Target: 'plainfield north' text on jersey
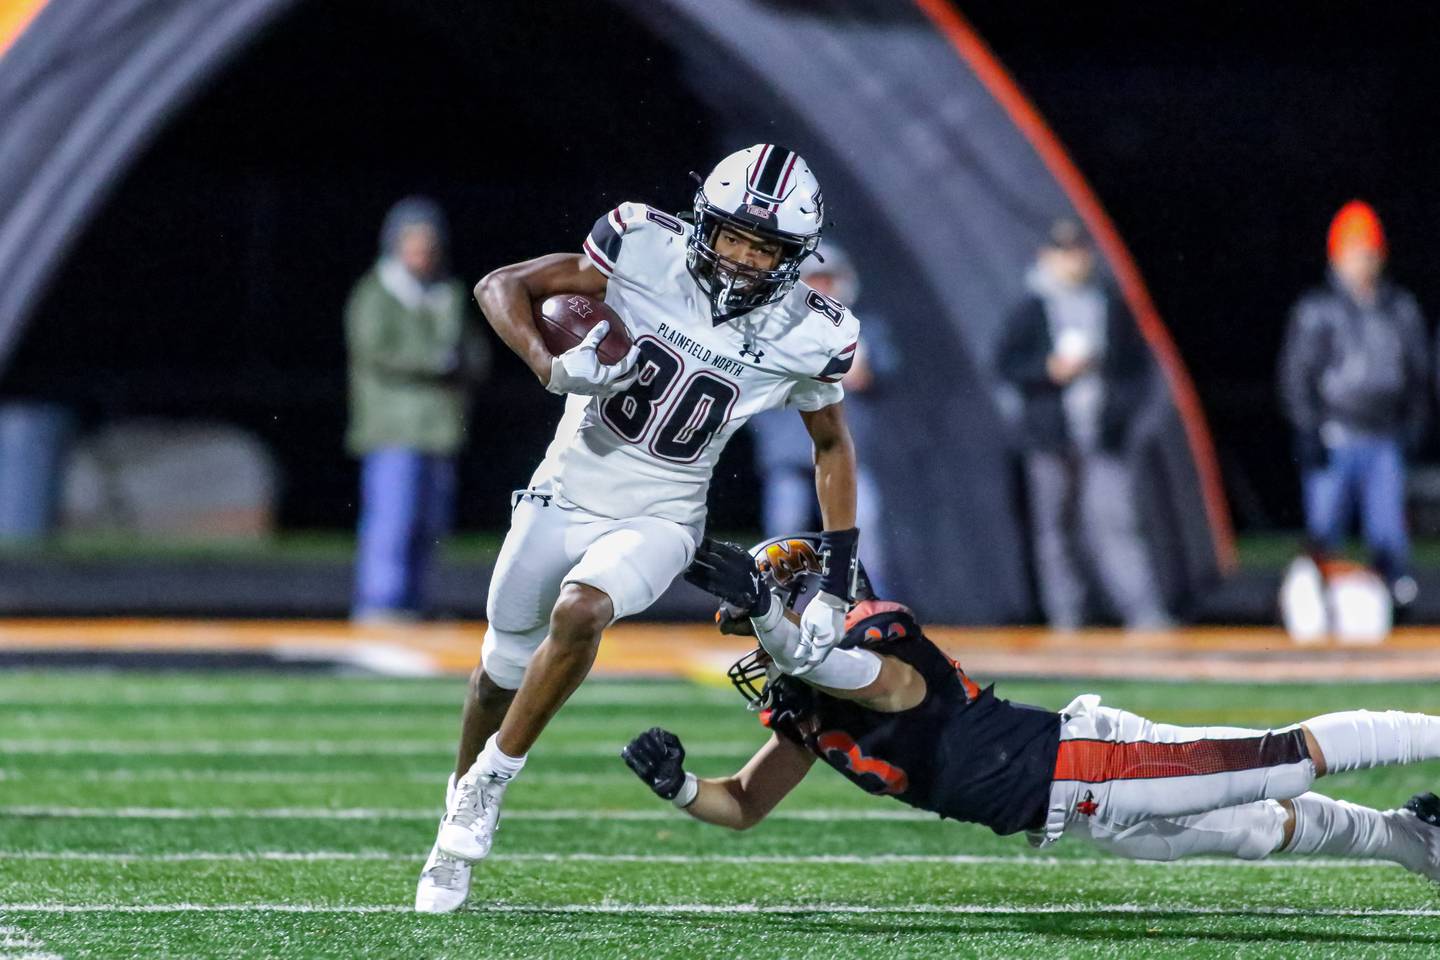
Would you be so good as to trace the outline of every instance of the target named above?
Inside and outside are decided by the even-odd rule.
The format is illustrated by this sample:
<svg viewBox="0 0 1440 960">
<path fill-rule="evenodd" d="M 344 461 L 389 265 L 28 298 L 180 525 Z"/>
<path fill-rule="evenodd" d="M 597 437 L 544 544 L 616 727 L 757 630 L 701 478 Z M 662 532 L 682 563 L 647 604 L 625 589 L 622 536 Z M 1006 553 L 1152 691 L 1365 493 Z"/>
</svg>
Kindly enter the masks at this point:
<svg viewBox="0 0 1440 960">
<path fill-rule="evenodd" d="M 622 317 L 641 352 L 639 380 L 629 390 L 606 399 L 571 395 L 555 437 L 532 482 L 593 513 L 614 518 L 654 516 L 702 529 L 709 481 L 724 446 L 748 418 L 764 410 L 785 406 L 815 412 L 844 398 L 839 381 L 852 365 L 860 324 L 846 308 L 799 282 L 784 298 L 730 321 L 713 324 L 708 302 L 686 268 L 686 245 L 692 226 L 641 203 L 624 203 L 597 222 L 582 247 L 594 266 L 609 278 L 605 301 Z"/>
</svg>

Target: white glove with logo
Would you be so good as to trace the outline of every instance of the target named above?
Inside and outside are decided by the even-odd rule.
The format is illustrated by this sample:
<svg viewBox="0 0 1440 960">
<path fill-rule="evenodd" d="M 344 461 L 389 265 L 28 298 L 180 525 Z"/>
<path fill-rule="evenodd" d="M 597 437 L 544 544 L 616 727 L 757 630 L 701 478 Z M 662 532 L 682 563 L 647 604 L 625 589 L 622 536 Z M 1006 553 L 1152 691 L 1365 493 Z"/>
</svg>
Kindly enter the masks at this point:
<svg viewBox="0 0 1440 960">
<path fill-rule="evenodd" d="M 800 641 L 796 654 L 804 660 L 802 668 L 794 673 L 800 675 L 816 668 L 844 638 L 846 615 L 855 594 L 858 563 L 858 528 L 827 530 L 822 533 L 819 553 L 821 562 L 819 591 L 802 612 L 800 620 Z"/>
<path fill-rule="evenodd" d="M 820 591 L 805 607 L 800 620 L 800 639 L 795 651 L 795 656 L 804 662 L 793 673 L 798 676 L 807 673 L 820 664 L 843 638 L 846 613 L 849 605 L 846 601 L 827 592 Z"/>
<path fill-rule="evenodd" d="M 609 322 L 603 320 L 596 324 L 579 344 L 558 356 L 552 357 L 551 374 L 546 389 L 555 394 L 573 394 L 607 397 L 626 389 L 637 379 L 640 354 L 638 347 L 633 347 L 622 360 L 614 364 L 603 364 L 598 355 L 598 346 L 610 330 Z"/>
</svg>

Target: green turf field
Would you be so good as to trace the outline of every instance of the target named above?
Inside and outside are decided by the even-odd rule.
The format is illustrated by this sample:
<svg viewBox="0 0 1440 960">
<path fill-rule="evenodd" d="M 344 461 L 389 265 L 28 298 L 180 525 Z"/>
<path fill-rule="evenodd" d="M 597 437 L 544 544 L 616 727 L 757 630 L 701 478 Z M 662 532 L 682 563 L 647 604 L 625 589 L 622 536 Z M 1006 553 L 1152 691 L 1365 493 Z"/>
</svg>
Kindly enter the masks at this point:
<svg viewBox="0 0 1440 960">
<path fill-rule="evenodd" d="M 1035 856 L 1022 840 L 938 820 L 866 795 L 820 766 L 772 820 L 743 835 L 703 826 L 654 799 L 615 757 L 628 736 L 658 722 L 681 734 L 700 775 L 731 773 L 765 735 L 727 690 L 676 683 L 591 682 L 563 712 L 510 792 L 495 855 L 479 870 L 470 905 L 460 914 L 437 918 L 409 913 L 415 878 L 435 831 L 462 683 L 309 677 L 11 672 L 0 677 L 0 957 L 824 957 L 1432 957 L 1440 955 L 1440 899 L 1435 888 L 1393 866 L 1279 859 L 1261 865 L 1211 861 L 1149 866 L 1109 859 L 1074 840 Z M 1440 688 L 1415 686 L 1261 687 L 1097 684 L 1107 701 L 1165 720 L 1270 725 L 1345 706 L 1400 707 L 1440 712 Z M 1334 778 L 1328 793 L 1391 807 L 1418 789 L 1440 786 L 1440 765 Z M 1077 686 L 1018 682 L 1000 688 L 1014 698 L 1060 707 Z"/>
</svg>

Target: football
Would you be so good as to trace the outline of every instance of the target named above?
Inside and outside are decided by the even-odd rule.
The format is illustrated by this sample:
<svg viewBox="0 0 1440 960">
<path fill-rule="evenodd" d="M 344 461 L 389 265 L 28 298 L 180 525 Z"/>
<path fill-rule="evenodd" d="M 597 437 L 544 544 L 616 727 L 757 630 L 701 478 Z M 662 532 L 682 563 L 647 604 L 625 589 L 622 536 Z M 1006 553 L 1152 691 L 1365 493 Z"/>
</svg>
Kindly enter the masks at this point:
<svg viewBox="0 0 1440 960">
<path fill-rule="evenodd" d="M 603 320 L 610 321 L 610 329 L 599 345 L 598 356 L 604 364 L 617 363 L 625 357 L 633 345 L 633 339 L 623 321 L 616 312 L 601 300 L 580 294 L 555 294 L 535 305 L 534 317 L 536 326 L 548 350 L 554 355 L 558 355 L 578 345 L 595 324 Z"/>
</svg>

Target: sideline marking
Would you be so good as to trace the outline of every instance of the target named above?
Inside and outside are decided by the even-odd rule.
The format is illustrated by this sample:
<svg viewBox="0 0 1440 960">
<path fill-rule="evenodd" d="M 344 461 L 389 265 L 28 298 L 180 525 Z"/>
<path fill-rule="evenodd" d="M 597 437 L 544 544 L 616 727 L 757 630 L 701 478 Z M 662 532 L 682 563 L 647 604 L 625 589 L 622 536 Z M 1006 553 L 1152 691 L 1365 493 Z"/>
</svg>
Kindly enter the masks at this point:
<svg viewBox="0 0 1440 960">
<path fill-rule="evenodd" d="M 616 863 L 682 865 L 841 865 L 882 866 L 914 864 L 1067 867 L 1095 867 L 1116 866 L 1272 869 L 1400 868 L 1389 861 L 1287 857 L 1257 861 L 1210 857 L 1187 858 L 1179 861 L 1128 860 L 1120 857 L 1092 858 L 1063 858 L 1033 855 L 931 855 L 927 854 L 827 855 L 674 855 L 573 853 L 501 853 L 488 856 L 487 862 L 544 863 Z M 95 851 L 19 851 L 0 851 L 0 860 L 123 863 L 272 862 L 422 862 L 425 855 L 384 851 L 196 851 L 169 853 L 110 853 Z"/>
<path fill-rule="evenodd" d="M 204 819 L 313 819 L 364 820 L 439 819 L 443 808 L 332 808 L 317 807 L 225 808 L 124 807 L 104 808 L 16 805 L 0 807 L 0 816 L 39 818 L 156 819 L 177 820 Z M 578 810 L 572 809 L 514 811 L 502 815 L 503 820 L 578 821 L 584 820 L 690 822 L 690 818 L 678 810 L 658 808 L 651 810 L 615 809 Z M 779 811 L 770 814 L 767 819 L 799 821 L 913 821 L 940 822 L 938 815 L 916 810 L 867 810 L 838 808 L 814 808 L 809 810 Z"/>
<path fill-rule="evenodd" d="M 419 771 L 395 774 L 369 772 L 311 771 L 244 771 L 195 768 L 140 768 L 71 771 L 49 768 L 40 770 L 0 769 L 0 781 L 147 782 L 151 781 L 244 784 L 311 784 L 390 783 L 400 779 L 406 782 L 440 784 L 446 781 L 449 770 L 430 772 Z M 553 771 L 527 771 L 522 782 L 543 785 L 591 786 L 633 784 L 637 780 L 631 772 L 597 773 Z"/>
<path fill-rule="evenodd" d="M 68 739 L 0 739 L 0 753 L 63 753 L 125 755 L 333 755 L 338 756 L 455 754 L 454 741 L 372 741 L 361 738 L 356 740 L 200 740 L 164 742 L 139 740 L 111 741 Z M 545 757 L 590 757 L 601 756 L 619 758 L 619 738 L 616 743 L 545 747 Z M 693 748 L 698 754 L 748 755 L 759 749 L 764 739 L 747 741 L 700 741 Z"/>
<path fill-rule="evenodd" d="M 1276 917 L 1308 918 L 1317 916 L 1352 918 L 1391 917 L 1440 917 L 1440 909 L 1369 909 L 1268 907 L 1248 908 L 1148 905 L 1130 903 L 1059 905 L 901 904 L 897 905 L 819 904 L 690 903 L 668 904 L 613 903 L 515 904 L 476 904 L 470 913 L 601 914 L 673 914 L 714 915 L 718 914 L 943 915 L 1121 915 Z M 283 903 L 169 904 L 44 904 L 0 903 L 0 912 L 31 913 L 238 913 L 249 912 L 341 914 L 415 913 L 413 906 L 398 904 L 354 905 L 316 905 Z"/>
<path fill-rule="evenodd" d="M 380 688 L 360 697 L 347 693 L 332 698 L 279 685 L 276 689 L 238 687 L 165 687 L 127 689 L 103 699 L 69 698 L 35 699 L 32 695 L 0 696 L 0 707 L 11 710 L 82 711 L 126 710 L 138 707 L 167 710 L 201 707 L 233 708 L 239 706 L 275 707 L 292 712 L 313 712 L 325 709 L 358 710 L 379 706 L 453 711 L 464 701 L 464 688 L 457 680 L 446 680 L 444 693 L 432 690 L 414 691 Z M 735 712 L 744 710 L 744 701 L 731 691 L 722 691 L 694 683 L 676 687 L 684 681 L 663 680 L 644 685 L 600 679 L 594 689 L 582 688 L 566 705 L 566 710 L 627 706 L 734 708 Z M 369 679 L 355 678 L 355 684 L 369 684 Z"/>
</svg>

